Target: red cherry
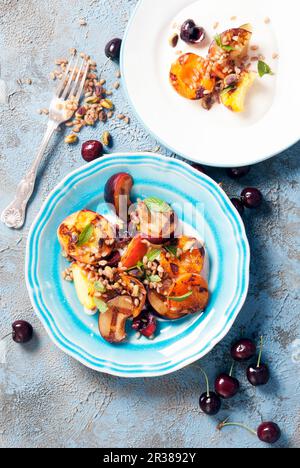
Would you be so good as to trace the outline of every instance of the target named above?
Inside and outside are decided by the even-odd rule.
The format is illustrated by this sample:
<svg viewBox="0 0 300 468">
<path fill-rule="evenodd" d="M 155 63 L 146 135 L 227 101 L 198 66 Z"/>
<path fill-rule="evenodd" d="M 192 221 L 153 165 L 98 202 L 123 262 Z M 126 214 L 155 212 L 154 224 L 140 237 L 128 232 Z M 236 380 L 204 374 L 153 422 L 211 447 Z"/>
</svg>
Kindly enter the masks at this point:
<svg viewBox="0 0 300 468">
<path fill-rule="evenodd" d="M 87 162 L 91 162 L 99 158 L 103 155 L 103 146 L 101 142 L 96 140 L 91 140 L 84 143 L 83 143 L 81 152 L 83 159 Z"/>
<path fill-rule="evenodd" d="M 230 375 L 224 373 L 217 377 L 216 381 L 215 382 L 215 390 L 218 395 L 222 398 L 224 399 L 228 399 L 232 398 L 238 393 L 240 386 L 239 381 L 235 378 L 234 378 Z"/>
<path fill-rule="evenodd" d="M 257 431 L 258 438 L 263 442 L 269 444 L 274 444 L 280 439 L 281 435 L 281 431 L 278 425 L 272 422 L 263 422 L 259 427 Z"/>
<path fill-rule="evenodd" d="M 237 342 L 232 346 L 231 351 L 231 355 L 234 360 L 239 362 L 246 361 L 250 359 L 255 355 L 256 351 L 256 346 L 254 342 L 252 340 L 248 339 L 242 339 Z"/>
<path fill-rule="evenodd" d="M 12 326 L 13 330 L 12 337 L 15 342 L 23 344 L 28 342 L 32 339 L 33 335 L 33 327 L 28 322 L 21 320 L 13 323 Z"/>
</svg>

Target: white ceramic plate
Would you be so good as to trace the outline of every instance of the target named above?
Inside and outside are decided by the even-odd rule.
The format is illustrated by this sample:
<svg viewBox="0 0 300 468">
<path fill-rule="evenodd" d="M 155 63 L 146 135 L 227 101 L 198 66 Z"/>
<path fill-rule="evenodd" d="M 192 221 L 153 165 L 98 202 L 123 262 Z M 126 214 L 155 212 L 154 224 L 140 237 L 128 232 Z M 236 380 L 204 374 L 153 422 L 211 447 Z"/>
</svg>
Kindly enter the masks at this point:
<svg viewBox="0 0 300 468">
<path fill-rule="evenodd" d="M 300 14 L 300 3 L 294 0 L 287 0 L 283 3 L 270 0 L 253 0 L 249 2 L 237 0 L 216 1 L 206 2 L 202 0 L 140 0 L 128 27 L 123 44 L 121 62 L 123 78 L 130 99 L 139 117 L 152 134 L 163 144 L 174 152 L 190 160 L 212 166 L 227 167 L 253 164 L 274 156 L 300 140 L 299 110 L 300 104 L 299 79 L 300 74 L 298 25 Z M 201 55 L 206 56 L 209 43 L 217 32 L 221 32 L 231 27 L 235 27 L 251 22 L 254 28 L 252 43 L 260 46 L 260 52 L 275 72 L 274 76 L 267 75 L 262 79 L 258 78 L 247 98 L 246 114 L 235 114 L 220 105 L 215 105 L 210 112 L 205 111 L 197 101 L 189 101 L 181 97 L 174 91 L 169 82 L 169 71 L 171 63 L 177 59 L 176 51 L 195 51 Z M 176 49 L 170 48 L 169 39 L 176 24 L 180 24 L 188 18 L 192 18 L 207 31 L 208 39 L 205 46 L 188 46 L 180 40 Z M 273 53 L 279 53 L 279 59 L 273 59 Z M 267 16 L 272 20 L 269 24 L 264 23 Z M 218 29 L 213 28 L 215 22 L 219 22 Z M 257 63 L 253 63 L 252 69 L 257 70 Z M 257 51 L 250 54 L 257 55 Z M 231 20 L 234 15 L 237 19 Z"/>
</svg>

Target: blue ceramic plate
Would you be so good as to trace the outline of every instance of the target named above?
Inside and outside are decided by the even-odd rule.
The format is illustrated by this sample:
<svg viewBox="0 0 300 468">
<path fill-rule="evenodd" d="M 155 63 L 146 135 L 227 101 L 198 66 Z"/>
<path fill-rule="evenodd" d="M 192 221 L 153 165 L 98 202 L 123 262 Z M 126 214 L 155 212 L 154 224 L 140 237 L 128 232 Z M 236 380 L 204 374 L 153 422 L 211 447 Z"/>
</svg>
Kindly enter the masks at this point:
<svg viewBox="0 0 300 468">
<path fill-rule="evenodd" d="M 27 247 L 26 264 L 26 281 L 33 307 L 52 340 L 65 352 L 92 369 L 122 377 L 152 377 L 171 373 L 203 357 L 228 333 L 246 299 L 249 279 L 249 247 L 243 223 L 225 193 L 214 181 L 180 161 L 163 157 L 156 154 L 143 153 L 139 154 L 121 154 L 105 157 L 74 172 L 56 187 L 45 202 L 30 231 Z M 67 262 L 62 256 L 56 233 L 58 226 L 69 214 L 84 208 L 103 211 L 105 182 L 114 174 L 123 171 L 131 173 L 135 181 L 133 197 L 154 195 L 180 207 L 184 203 L 197 208 L 185 212 L 184 221 L 195 228 L 205 243 L 209 258 L 209 285 L 211 300 L 204 314 L 198 314 L 173 322 L 159 321 L 160 332 L 154 342 L 144 338 L 137 340 L 134 332 L 129 330 L 129 341 L 121 345 L 111 345 L 103 340 L 98 332 L 97 317 L 86 316 L 76 296 L 74 285 L 63 281 L 61 273 L 67 266 Z"/>
</svg>

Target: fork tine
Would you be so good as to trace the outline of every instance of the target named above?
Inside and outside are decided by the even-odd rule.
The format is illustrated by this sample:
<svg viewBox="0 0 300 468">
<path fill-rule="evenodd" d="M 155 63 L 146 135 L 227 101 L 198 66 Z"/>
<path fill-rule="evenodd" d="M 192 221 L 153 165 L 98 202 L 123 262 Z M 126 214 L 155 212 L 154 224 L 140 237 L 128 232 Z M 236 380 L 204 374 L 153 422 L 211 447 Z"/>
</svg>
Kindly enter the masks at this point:
<svg viewBox="0 0 300 468">
<path fill-rule="evenodd" d="M 70 96 L 76 96 L 76 89 L 77 89 L 80 78 L 80 77 L 83 73 L 84 66 L 86 62 L 85 60 L 82 60 L 81 66 L 80 67 L 75 81 L 71 91 L 70 92 Z"/>
<path fill-rule="evenodd" d="M 69 60 L 68 66 L 61 81 L 60 82 L 56 90 L 56 95 L 58 98 L 61 94 L 65 86 L 66 79 L 67 79 L 69 74 L 72 63 L 75 57 L 73 54 L 70 61 Z"/>
<path fill-rule="evenodd" d="M 90 64 L 90 60 L 86 61 L 86 67 L 80 84 L 79 87 L 76 97 L 76 101 L 77 99 L 79 101 L 84 87 L 87 76 L 89 70 Z"/>
<path fill-rule="evenodd" d="M 65 100 L 68 95 L 69 95 L 69 90 L 70 92 L 72 82 L 74 77 L 75 77 L 76 69 L 78 66 L 79 61 L 79 57 L 77 57 L 77 59 L 73 68 L 72 72 L 69 77 L 67 84 L 62 94 L 61 99 Z"/>
</svg>

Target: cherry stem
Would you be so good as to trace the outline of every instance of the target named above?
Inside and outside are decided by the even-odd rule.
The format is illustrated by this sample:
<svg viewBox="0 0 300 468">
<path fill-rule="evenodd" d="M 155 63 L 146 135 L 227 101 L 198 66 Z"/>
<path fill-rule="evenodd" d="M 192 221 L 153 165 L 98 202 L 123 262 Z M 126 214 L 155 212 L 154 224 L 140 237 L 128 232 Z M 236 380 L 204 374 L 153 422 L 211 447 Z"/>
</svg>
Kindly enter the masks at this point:
<svg viewBox="0 0 300 468">
<path fill-rule="evenodd" d="M 233 372 L 235 364 L 235 362 L 233 362 L 230 370 L 229 376 L 232 377 Z"/>
<path fill-rule="evenodd" d="M 257 367 L 260 367 L 262 355 L 263 347 L 263 336 L 261 336 L 260 341 L 260 350 L 258 358 Z"/>
<path fill-rule="evenodd" d="M 3 337 L 2 337 L 0 341 L 2 341 L 9 337 L 10 336 L 14 335 L 12 334 L 14 333 L 10 333 L 8 334 Z"/>
<path fill-rule="evenodd" d="M 209 382 L 208 377 L 205 371 L 200 366 L 196 366 L 195 364 L 194 368 L 195 367 L 201 371 L 205 378 L 207 390 L 207 397 L 211 396 L 210 395 L 210 393 Z"/>
<path fill-rule="evenodd" d="M 228 419 L 218 425 L 218 429 L 221 430 L 225 427 L 230 427 L 230 426 L 243 428 L 255 436 L 257 436 L 257 432 L 256 432 L 252 429 L 245 425 L 240 423 L 227 422 L 228 420 Z"/>
</svg>

